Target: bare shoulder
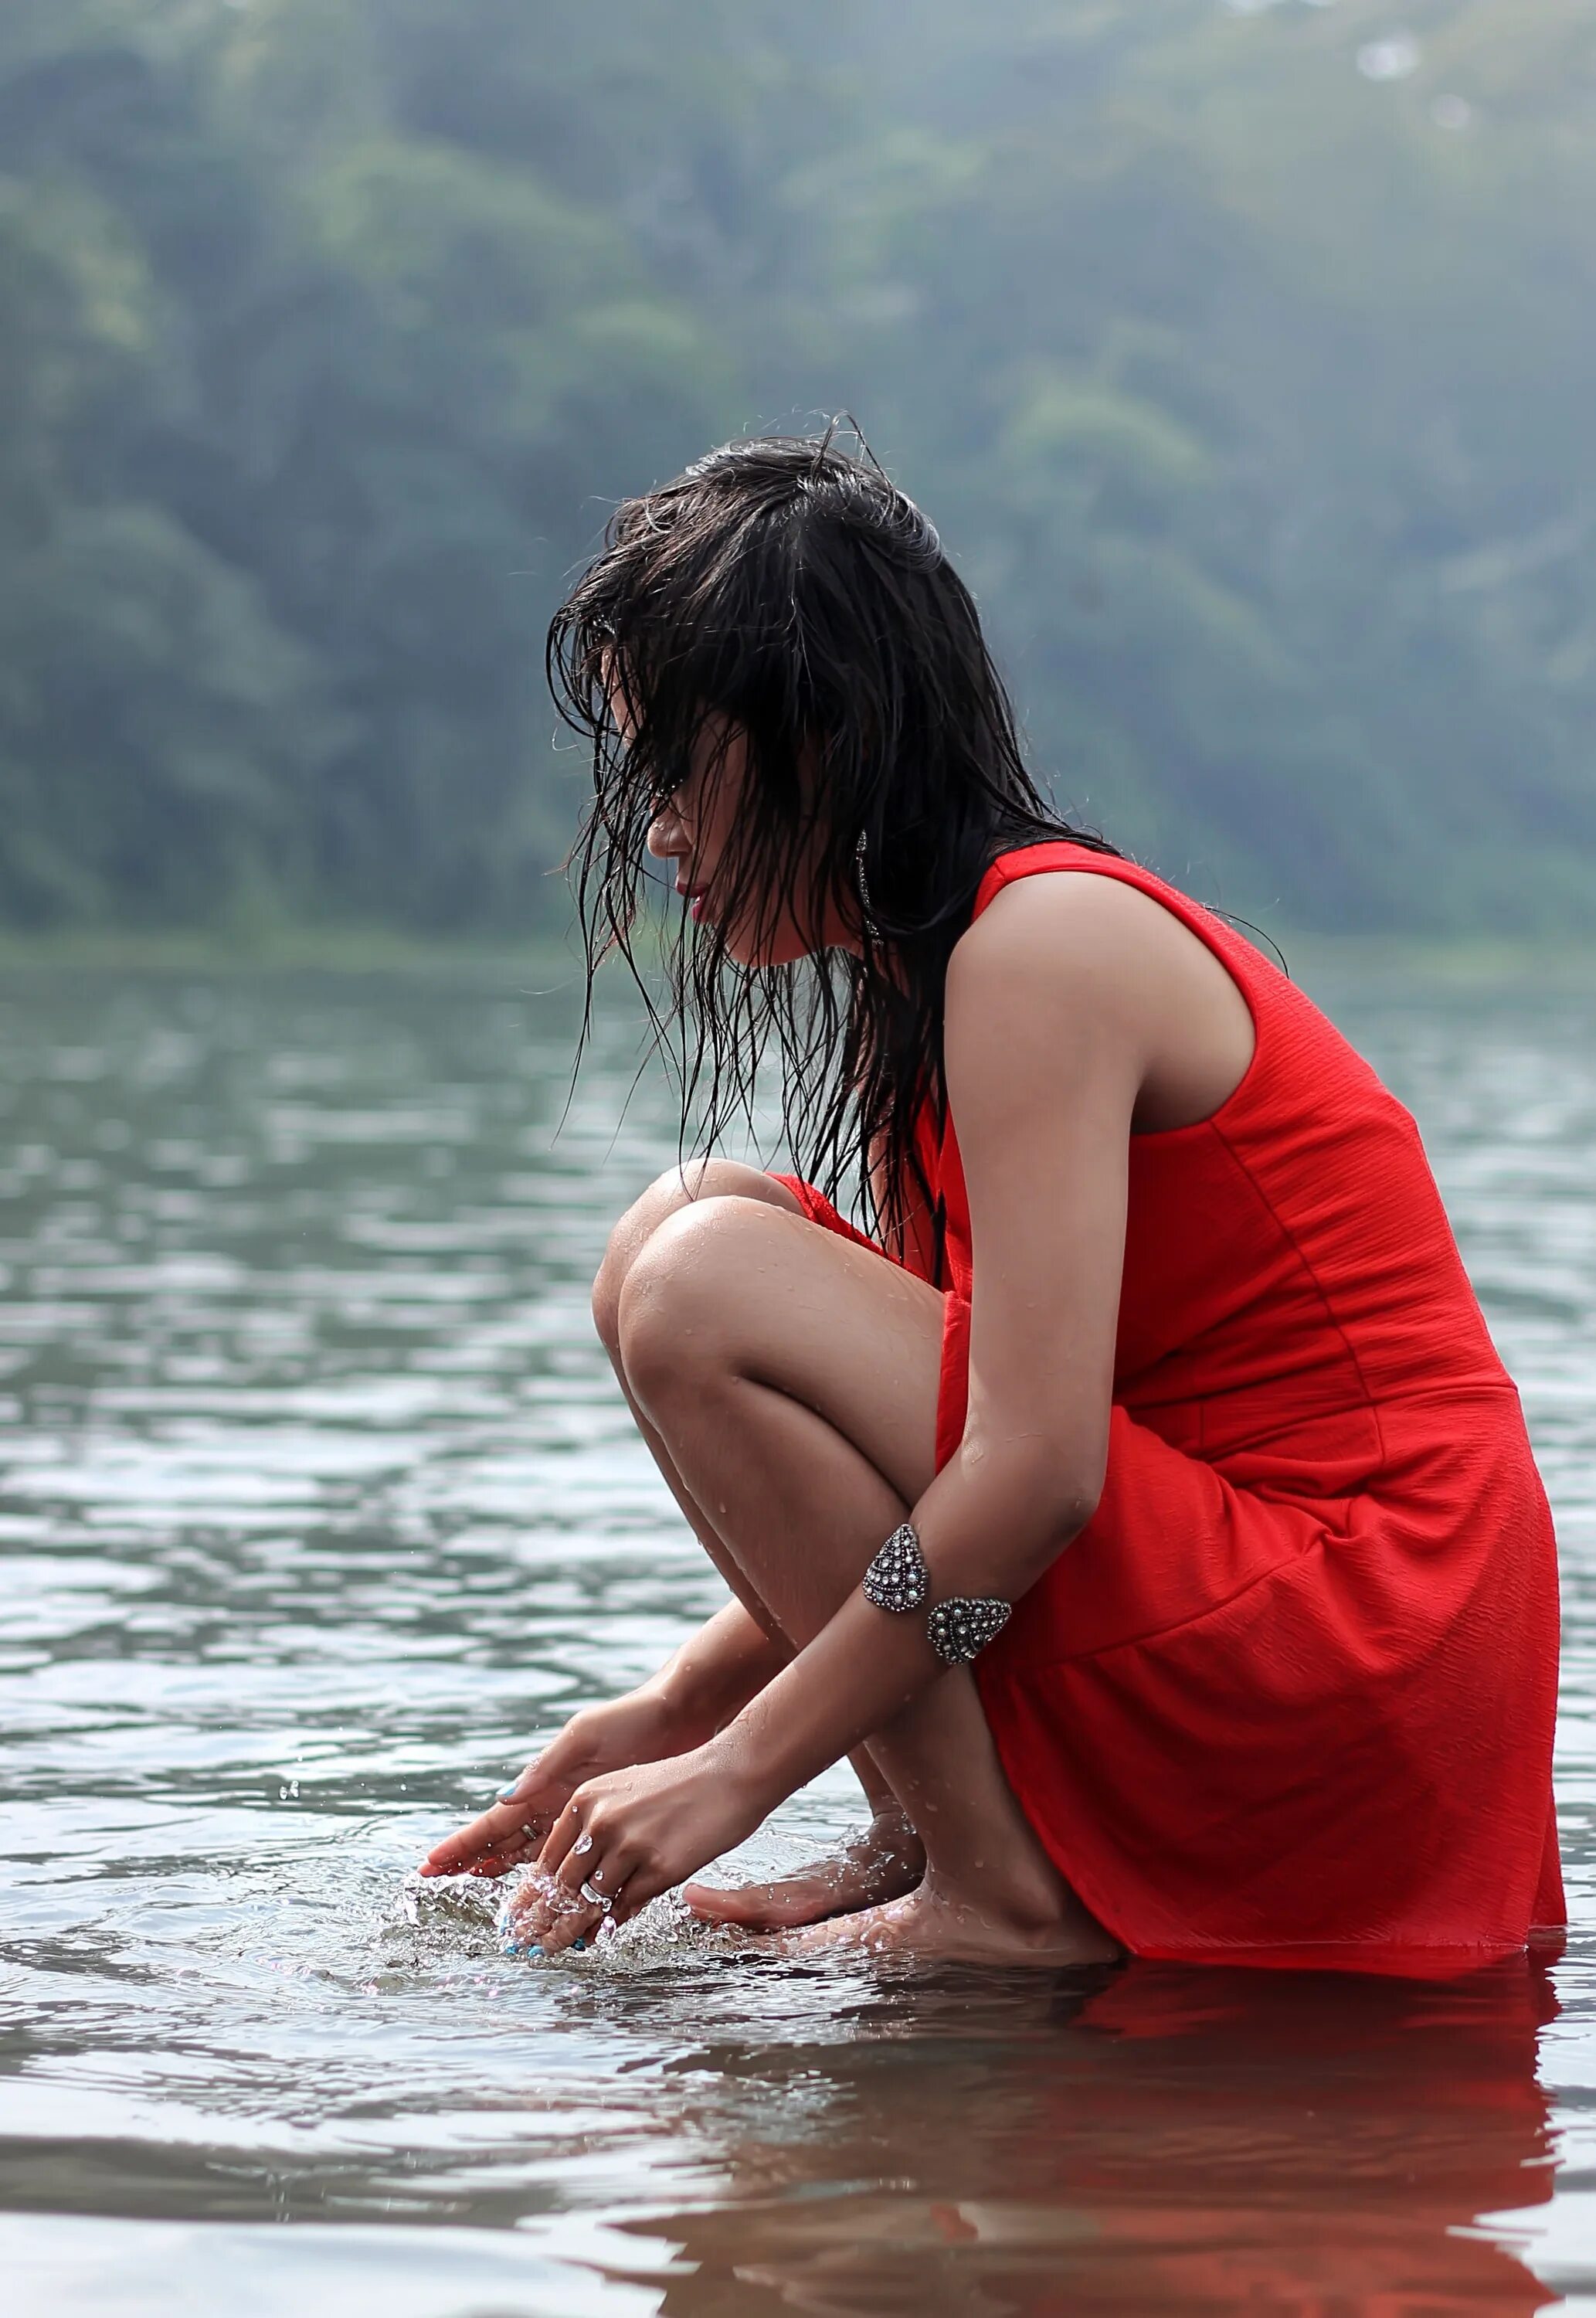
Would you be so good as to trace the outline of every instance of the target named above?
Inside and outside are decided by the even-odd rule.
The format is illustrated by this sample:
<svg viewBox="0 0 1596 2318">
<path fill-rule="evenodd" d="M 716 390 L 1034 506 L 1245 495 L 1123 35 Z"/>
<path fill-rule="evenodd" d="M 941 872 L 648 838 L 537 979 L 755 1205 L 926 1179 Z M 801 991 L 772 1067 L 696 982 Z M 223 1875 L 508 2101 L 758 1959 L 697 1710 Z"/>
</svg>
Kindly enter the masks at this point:
<svg viewBox="0 0 1596 2318">
<path fill-rule="evenodd" d="M 1224 963 L 1179 917 L 1140 889 L 1113 876 L 1072 872 L 1023 877 L 1002 888 L 956 944 L 947 970 L 946 1015 L 950 1065 L 958 1048 L 970 1055 L 993 1037 L 1014 1061 L 1034 1053 L 1112 1056 L 1135 1074 L 1139 1088 L 1136 1125 L 1144 1131 L 1187 1124 L 1209 1116 L 1237 1085 L 1251 1058 L 1255 1034 L 1248 1004 Z"/>
<path fill-rule="evenodd" d="M 1073 872 L 1025 876 L 1003 887 L 955 945 L 948 969 L 947 1002 L 1001 998 L 1009 1002 L 1076 1002 L 1087 992 L 1115 1012 L 1135 1011 L 1147 986 L 1158 983 L 1181 943 L 1201 950 L 1195 937 L 1149 895 L 1116 878 Z"/>
</svg>

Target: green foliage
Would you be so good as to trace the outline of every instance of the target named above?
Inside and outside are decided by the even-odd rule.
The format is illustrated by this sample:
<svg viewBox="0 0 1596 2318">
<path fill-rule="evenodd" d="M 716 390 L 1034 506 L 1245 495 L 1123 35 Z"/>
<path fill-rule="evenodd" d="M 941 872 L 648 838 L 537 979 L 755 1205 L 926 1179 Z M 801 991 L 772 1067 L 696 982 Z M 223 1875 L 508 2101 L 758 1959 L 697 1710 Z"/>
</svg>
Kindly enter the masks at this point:
<svg viewBox="0 0 1596 2318">
<path fill-rule="evenodd" d="M 1400 34 L 1373 0 L 987 0 L 987 5 L 620 0 L 598 13 L 514 0 L 8 0 L 0 40 L 0 914 L 14 925 L 353 919 L 433 930 L 513 930 L 547 914 L 580 772 L 551 748 L 538 650 L 546 613 L 612 503 L 731 432 L 852 407 L 896 474 L 929 506 L 973 582 L 1060 798 L 1211 898 L 1303 924 L 1555 932 L 1596 918 L 1596 483 L 1587 415 L 1596 333 L 1588 226 L 1596 184 L 1596 13 L 1586 0 L 1414 0 Z"/>
</svg>

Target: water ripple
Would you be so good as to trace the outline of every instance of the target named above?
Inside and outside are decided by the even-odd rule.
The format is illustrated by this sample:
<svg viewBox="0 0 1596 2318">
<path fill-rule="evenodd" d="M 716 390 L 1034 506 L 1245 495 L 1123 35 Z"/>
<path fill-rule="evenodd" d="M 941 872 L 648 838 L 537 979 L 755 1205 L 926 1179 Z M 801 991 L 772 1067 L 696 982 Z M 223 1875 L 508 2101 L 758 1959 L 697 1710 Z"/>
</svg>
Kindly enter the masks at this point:
<svg viewBox="0 0 1596 2318">
<path fill-rule="evenodd" d="M 1028 2312 L 1406 2307 L 1517 2313 L 1596 2292 L 1596 1005 L 1577 993 L 1396 984 L 1349 967 L 1325 981 L 1329 1002 L 1417 1115 L 1496 1337 L 1520 1385 L 1564 1542 L 1568 1631 L 1558 1772 L 1577 1931 L 1562 1964 L 1437 1991 L 1146 1968 L 1083 1981 L 786 1971 L 659 1905 L 609 1953 L 539 1971 L 499 1954 L 491 1891 L 414 1882 L 417 1853 L 578 1703 L 645 1673 L 720 1595 L 630 1431 L 590 1332 L 586 1289 L 611 1216 L 675 1148 L 671 1119 L 650 1083 L 631 1097 L 635 1028 L 614 1014 L 564 1121 L 571 999 L 529 999 L 484 975 L 351 980 L 16 975 L 0 985 L 0 1401 L 7 1438 L 0 1484 L 0 2263 L 26 2311 L 339 2308 L 345 2318 L 462 2313 Z M 833 1837 L 856 1810 L 839 1774 L 791 1803 L 749 1855 L 770 1864 Z"/>
</svg>

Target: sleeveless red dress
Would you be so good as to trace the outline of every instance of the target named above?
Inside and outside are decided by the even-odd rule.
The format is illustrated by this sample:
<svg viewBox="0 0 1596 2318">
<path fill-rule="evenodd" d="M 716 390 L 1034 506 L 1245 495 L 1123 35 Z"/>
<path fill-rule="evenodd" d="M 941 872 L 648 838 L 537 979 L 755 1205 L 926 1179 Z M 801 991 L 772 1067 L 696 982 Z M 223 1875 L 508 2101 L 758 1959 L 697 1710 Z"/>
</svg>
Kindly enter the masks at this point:
<svg viewBox="0 0 1596 2318">
<path fill-rule="evenodd" d="M 974 1667 L 986 1713 L 1013 1790 L 1061 1873 L 1129 1952 L 1163 1959 L 1446 1975 L 1523 1949 L 1532 1928 L 1565 1922 L 1550 1774 L 1558 1652 L 1557 1572 L 1553 1527 L 1514 1388 L 1490 1341 L 1412 1119 L 1305 994 L 1225 923 L 1137 866 L 1065 841 L 1004 855 L 981 882 L 976 915 L 1014 879 L 1046 872 L 1107 876 L 1138 888 L 1180 919 L 1225 965 L 1253 1013 L 1257 1050 L 1241 1085 L 1207 1121 L 1131 1139 L 1127 1228 L 1106 1486 L 1093 1520 L 1052 1564 Z M 964 1423 L 970 1314 L 976 1261 L 954 1125 L 925 1116 L 920 1155 L 946 1210 L 946 1320 L 936 1446 L 938 1470 L 957 1450 Z M 813 1188 L 788 1178 L 812 1219 L 857 1237 Z"/>
</svg>

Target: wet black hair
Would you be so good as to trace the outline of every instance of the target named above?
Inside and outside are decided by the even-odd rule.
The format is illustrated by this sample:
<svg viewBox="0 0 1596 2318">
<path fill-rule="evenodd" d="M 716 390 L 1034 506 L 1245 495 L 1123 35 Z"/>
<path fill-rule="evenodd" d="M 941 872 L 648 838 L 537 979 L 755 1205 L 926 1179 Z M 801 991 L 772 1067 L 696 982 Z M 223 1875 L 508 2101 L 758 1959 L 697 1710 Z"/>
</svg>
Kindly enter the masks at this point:
<svg viewBox="0 0 1596 2318">
<path fill-rule="evenodd" d="M 913 1146 L 916 1118 L 928 1101 L 941 1116 L 944 979 L 984 871 L 1006 849 L 1063 837 L 1111 853 L 1107 841 L 1061 819 L 1025 770 L 1009 700 L 982 634 L 973 598 L 945 554 L 937 530 L 867 452 L 844 454 L 833 427 L 818 437 L 763 436 L 730 443 L 614 512 L 600 551 L 553 618 L 546 648 L 549 681 L 563 717 L 591 743 L 594 793 L 569 860 L 586 947 L 589 1007 L 596 966 L 615 950 L 632 966 L 661 1043 L 673 1044 L 681 1079 L 684 1133 L 712 1150 L 734 1118 L 752 1119 L 756 1081 L 773 1042 L 780 1066 L 783 1132 L 799 1172 L 865 1218 L 892 1246 L 928 1189 Z M 647 827 L 707 737 L 712 779 L 732 727 L 746 741 L 744 785 L 715 893 L 715 922 L 682 918 L 666 948 L 663 1003 L 635 947 L 645 890 Z M 755 947 L 783 910 L 815 933 L 813 953 L 795 965 L 746 966 L 727 955 L 725 929 L 740 921 Z M 819 946 L 829 903 L 864 932 L 864 955 Z"/>
</svg>

